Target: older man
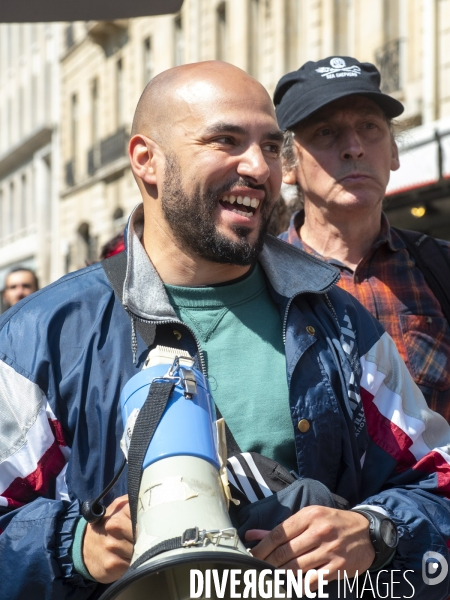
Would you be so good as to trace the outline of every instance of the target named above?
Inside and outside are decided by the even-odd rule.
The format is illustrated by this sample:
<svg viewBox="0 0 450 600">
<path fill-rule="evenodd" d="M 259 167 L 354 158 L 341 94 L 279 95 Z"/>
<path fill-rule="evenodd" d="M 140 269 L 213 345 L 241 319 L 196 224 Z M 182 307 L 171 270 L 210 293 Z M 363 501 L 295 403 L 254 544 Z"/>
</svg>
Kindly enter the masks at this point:
<svg viewBox="0 0 450 600">
<path fill-rule="evenodd" d="M 286 75 L 280 81 L 274 94 L 280 126 L 287 131 L 285 153 L 285 183 L 297 185 L 303 199 L 303 210 L 294 215 L 288 231 L 280 237 L 306 251 L 324 258 L 341 271 L 340 286 L 355 296 L 381 323 L 394 340 L 401 355 L 432 409 L 450 420 L 450 328 L 440 303 L 427 283 L 424 271 L 419 269 L 403 233 L 390 227 L 382 208 L 390 173 L 399 168 L 398 152 L 392 129 L 392 120 L 403 112 L 402 104 L 379 90 L 380 76 L 375 66 L 347 57 L 334 57 L 315 62 L 308 62 L 297 71 Z M 450 265 L 450 244 L 440 241 L 436 252 Z M 448 267 L 439 277 L 447 277 Z"/>
<path fill-rule="evenodd" d="M 80 500 L 97 496 L 121 461 L 120 439 L 123 427 L 117 404 L 121 387 L 141 369 L 149 348 L 135 331 L 136 321 L 150 324 L 158 335 L 175 338 L 211 380 L 215 400 L 242 452 L 259 452 L 283 466 L 347 499 L 354 510 L 341 510 L 328 506 L 306 506 L 269 531 L 249 529 L 245 539 L 258 542 L 252 553 L 275 566 L 295 570 L 328 569 L 331 581 L 345 570 L 347 577 L 388 564 L 380 581 L 396 578 L 395 570 L 416 570 L 394 592 L 410 594 L 412 584 L 420 598 L 443 599 L 449 592 L 448 577 L 428 589 L 418 570 L 424 553 L 431 550 L 449 558 L 446 542 L 450 537 L 449 486 L 449 428 L 443 418 L 431 412 L 410 377 L 393 344 L 377 322 L 352 297 L 336 287 L 336 269 L 264 233 L 281 186 L 281 139 L 271 100 L 262 86 L 242 71 L 225 63 L 207 62 L 174 68 L 154 78 L 143 93 L 136 111 L 129 149 L 131 165 L 144 202 L 134 210 L 128 225 L 125 282 L 117 299 L 101 265 L 94 265 L 60 280 L 0 321 L 0 408 L 6 433 L 0 437 L 0 497 L 5 515 L 0 518 L 1 598 L 85 598 L 98 592 L 97 586 L 117 580 L 128 568 L 132 552 L 132 536 L 125 482 L 121 479 L 110 496 L 105 518 L 93 525 L 80 519 Z"/>
</svg>

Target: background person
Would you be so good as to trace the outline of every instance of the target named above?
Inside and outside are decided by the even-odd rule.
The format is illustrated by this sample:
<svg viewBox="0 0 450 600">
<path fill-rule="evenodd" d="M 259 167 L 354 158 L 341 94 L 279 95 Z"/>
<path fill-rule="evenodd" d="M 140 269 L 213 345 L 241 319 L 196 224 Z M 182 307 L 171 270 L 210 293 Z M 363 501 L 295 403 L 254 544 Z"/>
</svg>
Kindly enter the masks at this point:
<svg viewBox="0 0 450 600">
<path fill-rule="evenodd" d="M 106 242 L 102 247 L 100 253 L 100 260 L 103 260 L 116 254 L 125 251 L 124 232 L 122 231 Z"/>
<path fill-rule="evenodd" d="M 11 270 L 7 275 L 5 279 L 5 285 L 3 293 L 3 301 L 5 308 L 11 307 L 24 298 L 35 292 L 39 289 L 37 276 L 32 269 L 19 266 Z"/>
<path fill-rule="evenodd" d="M 425 272 L 418 267 L 399 230 L 391 228 L 382 208 L 391 171 L 399 168 L 398 152 L 393 133 L 392 120 L 404 111 L 401 103 L 380 91 L 380 75 L 375 66 L 349 57 L 331 57 L 315 62 L 308 62 L 297 71 L 285 75 L 278 84 L 274 97 L 280 127 L 287 131 L 284 152 L 284 182 L 298 186 L 304 207 L 292 217 L 288 231 L 280 236 L 298 247 L 325 260 L 340 269 L 341 277 L 338 285 L 356 297 L 381 323 L 394 340 L 401 355 L 432 409 L 450 420 L 450 328 L 440 303 L 425 279 Z M 437 252 L 446 255 L 441 259 L 450 265 L 450 244 L 440 240 Z M 437 274 L 443 282 L 449 279 L 445 270 Z"/>
</svg>

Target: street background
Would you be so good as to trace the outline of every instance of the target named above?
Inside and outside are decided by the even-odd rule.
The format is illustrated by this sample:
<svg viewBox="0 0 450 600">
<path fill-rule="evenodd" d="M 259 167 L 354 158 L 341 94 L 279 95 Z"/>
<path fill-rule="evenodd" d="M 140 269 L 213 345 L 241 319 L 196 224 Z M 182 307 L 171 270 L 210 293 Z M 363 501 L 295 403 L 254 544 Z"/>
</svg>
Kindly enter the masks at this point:
<svg viewBox="0 0 450 600">
<path fill-rule="evenodd" d="M 0 24 L 0 291 L 7 272 L 18 264 L 35 269 L 42 287 L 67 273 L 98 259 L 100 247 L 123 228 L 130 210 L 141 200 L 130 170 L 126 150 L 134 109 L 145 84 L 155 75 L 172 66 L 203 60 L 220 59 L 233 63 L 259 79 L 271 95 L 280 76 L 301 66 L 305 61 L 346 54 L 376 64 L 382 73 L 382 89 L 404 103 L 406 110 L 398 121 L 402 167 L 391 178 L 386 206 L 391 224 L 429 233 L 450 240 L 450 0 L 185 0 L 179 14 L 118 20 L 65 23 Z"/>
</svg>

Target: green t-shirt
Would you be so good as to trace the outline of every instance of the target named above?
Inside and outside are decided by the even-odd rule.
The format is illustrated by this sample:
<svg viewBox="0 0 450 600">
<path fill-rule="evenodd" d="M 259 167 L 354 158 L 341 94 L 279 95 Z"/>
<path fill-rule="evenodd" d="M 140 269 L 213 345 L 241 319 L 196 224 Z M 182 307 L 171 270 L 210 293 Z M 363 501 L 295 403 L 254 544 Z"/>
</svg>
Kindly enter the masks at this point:
<svg viewBox="0 0 450 600">
<path fill-rule="evenodd" d="M 218 286 L 189 288 L 169 285 L 165 286 L 171 303 L 179 319 L 195 332 L 204 354 L 211 391 L 215 402 L 227 423 L 242 451 L 254 451 L 273 459 L 289 469 L 296 469 L 294 438 L 288 398 L 285 355 L 282 333 L 282 322 L 279 312 L 270 295 L 261 266 L 257 265 L 248 276 L 233 283 Z"/>
</svg>

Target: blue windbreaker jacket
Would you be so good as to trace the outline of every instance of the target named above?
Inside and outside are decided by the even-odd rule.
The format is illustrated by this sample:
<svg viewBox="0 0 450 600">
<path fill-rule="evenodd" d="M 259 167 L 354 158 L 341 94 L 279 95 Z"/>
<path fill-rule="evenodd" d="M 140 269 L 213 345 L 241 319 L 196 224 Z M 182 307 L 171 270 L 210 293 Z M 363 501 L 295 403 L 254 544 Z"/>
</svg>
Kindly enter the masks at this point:
<svg viewBox="0 0 450 600">
<path fill-rule="evenodd" d="M 127 233 L 127 272 L 121 306 L 100 264 L 70 274 L 11 308 L 0 319 L 0 599 L 79 600 L 98 597 L 104 586 L 85 580 L 74 569 L 70 552 L 74 530 L 80 515 L 80 501 L 97 496 L 110 480 L 122 459 L 119 444 L 123 429 L 118 400 L 123 385 L 140 370 L 149 350 L 135 330 L 135 319 L 180 324 L 166 296 L 164 287 L 140 243 L 144 213 L 139 205 L 131 217 Z M 413 585 L 415 599 L 446 599 L 450 592 L 448 576 L 438 585 L 427 585 L 422 578 L 422 562 L 425 552 L 437 552 L 448 562 L 450 531 L 450 428 L 443 418 L 430 411 L 399 356 L 393 342 L 377 322 L 354 298 L 335 286 L 339 274 L 332 267 L 279 240 L 269 237 L 259 258 L 274 301 L 282 314 L 290 408 L 300 476 L 319 480 L 333 492 L 345 497 L 352 506 L 370 505 L 395 520 L 401 537 L 394 560 L 378 580 L 388 582 L 397 569 L 395 594 L 411 598 Z M 187 348 L 203 368 L 201 351 L 192 335 L 183 336 Z M 106 501 L 126 493 L 126 477 L 121 478 Z M 301 418 L 312 423 L 308 432 L 302 434 L 296 425 Z M 137 341 L 136 363 L 131 349 L 133 337 Z M 407 581 L 399 573 L 409 570 Z"/>
</svg>

